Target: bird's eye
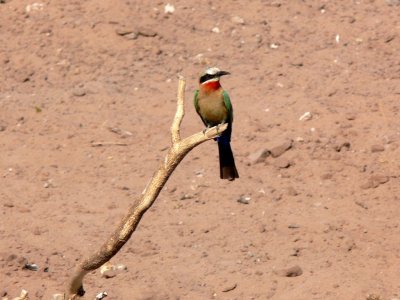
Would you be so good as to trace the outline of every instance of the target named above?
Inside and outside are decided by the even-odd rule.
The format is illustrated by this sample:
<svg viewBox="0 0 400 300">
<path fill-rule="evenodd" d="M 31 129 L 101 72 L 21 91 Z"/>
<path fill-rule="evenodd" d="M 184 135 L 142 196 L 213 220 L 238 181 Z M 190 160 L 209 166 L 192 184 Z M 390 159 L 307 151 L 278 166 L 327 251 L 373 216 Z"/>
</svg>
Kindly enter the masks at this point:
<svg viewBox="0 0 400 300">
<path fill-rule="evenodd" d="M 215 75 L 206 74 L 200 77 L 200 83 L 202 83 L 206 81 L 215 77 Z"/>
</svg>

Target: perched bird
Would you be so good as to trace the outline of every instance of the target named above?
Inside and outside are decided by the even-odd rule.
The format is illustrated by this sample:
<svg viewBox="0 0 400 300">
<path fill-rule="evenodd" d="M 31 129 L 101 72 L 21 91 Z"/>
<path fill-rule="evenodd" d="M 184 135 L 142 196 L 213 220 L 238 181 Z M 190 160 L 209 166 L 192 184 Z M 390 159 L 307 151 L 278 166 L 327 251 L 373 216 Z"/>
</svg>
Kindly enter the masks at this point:
<svg viewBox="0 0 400 300">
<path fill-rule="evenodd" d="M 221 179 L 233 180 L 239 177 L 235 164 L 232 150 L 230 144 L 232 128 L 233 114 L 232 105 L 229 97 L 226 91 L 223 90 L 220 84 L 220 76 L 231 74 L 229 72 L 223 71 L 215 67 L 205 69 L 199 80 L 199 89 L 195 91 L 194 100 L 194 106 L 202 121 L 207 127 L 218 126 L 222 124 L 228 123 L 228 127 L 216 140 L 218 143 L 220 167 L 220 175 Z"/>
</svg>

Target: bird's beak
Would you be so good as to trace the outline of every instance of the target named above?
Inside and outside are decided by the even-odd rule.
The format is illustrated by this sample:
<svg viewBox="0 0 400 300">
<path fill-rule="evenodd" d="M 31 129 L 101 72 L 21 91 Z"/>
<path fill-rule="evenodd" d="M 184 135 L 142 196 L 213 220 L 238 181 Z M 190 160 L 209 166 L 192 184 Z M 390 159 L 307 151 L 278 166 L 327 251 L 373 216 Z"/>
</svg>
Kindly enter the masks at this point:
<svg viewBox="0 0 400 300">
<path fill-rule="evenodd" d="M 230 75 L 230 72 L 224 71 L 220 71 L 217 73 L 218 77 L 225 75 Z"/>
</svg>

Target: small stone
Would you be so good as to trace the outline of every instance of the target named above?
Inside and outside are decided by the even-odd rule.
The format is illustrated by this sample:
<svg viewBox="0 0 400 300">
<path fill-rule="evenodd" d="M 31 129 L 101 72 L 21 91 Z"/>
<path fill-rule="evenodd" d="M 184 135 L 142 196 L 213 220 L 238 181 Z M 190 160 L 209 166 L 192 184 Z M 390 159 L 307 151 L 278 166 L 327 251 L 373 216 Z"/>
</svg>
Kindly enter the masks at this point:
<svg viewBox="0 0 400 300">
<path fill-rule="evenodd" d="M 371 147 L 371 151 L 372 153 L 383 152 L 385 150 L 384 146 L 380 145 L 372 145 Z"/>
<path fill-rule="evenodd" d="M 275 167 L 279 168 L 277 169 L 282 169 L 289 168 L 291 166 L 291 162 L 288 159 L 284 158 L 278 158 L 274 163 Z"/>
<path fill-rule="evenodd" d="M 105 292 L 102 292 L 96 295 L 95 300 L 101 300 L 107 297 L 108 296 L 107 292 L 103 291 Z"/>
<path fill-rule="evenodd" d="M 193 196 L 189 194 L 185 194 L 181 196 L 180 199 L 181 200 L 186 200 L 194 198 L 193 197 Z"/>
<path fill-rule="evenodd" d="M 86 95 L 86 89 L 82 87 L 75 87 L 72 91 L 72 95 L 77 97 L 81 97 Z"/>
<path fill-rule="evenodd" d="M 134 32 L 124 35 L 125 38 L 129 40 L 134 40 L 138 38 L 139 34 L 137 32 Z"/>
<path fill-rule="evenodd" d="M 363 189 L 377 188 L 380 185 L 385 183 L 389 181 L 389 177 L 388 177 L 384 175 L 374 175 L 370 177 L 367 182 L 360 186 Z"/>
<path fill-rule="evenodd" d="M 235 283 L 231 285 L 226 287 L 222 290 L 222 292 L 226 292 L 225 293 L 233 290 L 237 287 L 237 283 Z"/>
<path fill-rule="evenodd" d="M 3 124 L 0 124 L 0 132 L 2 132 L 6 130 L 7 126 Z"/>
<path fill-rule="evenodd" d="M 211 31 L 214 33 L 220 33 L 220 29 L 217 27 L 213 27 Z"/>
<path fill-rule="evenodd" d="M 30 13 L 32 11 L 39 11 L 43 10 L 44 6 L 44 4 L 42 3 L 32 3 L 34 4 L 30 4 L 25 7 L 25 11 L 26 13 Z"/>
<path fill-rule="evenodd" d="M 23 268 L 31 271 L 37 271 L 39 268 L 40 267 L 36 264 L 34 264 L 26 263 Z"/>
<path fill-rule="evenodd" d="M 325 173 L 321 175 L 321 179 L 324 180 L 329 180 L 333 178 L 333 174 L 331 173 Z"/>
<path fill-rule="evenodd" d="M 367 210 L 368 208 L 368 206 L 364 203 L 359 201 L 355 201 L 355 204 L 361 207 L 362 207 L 362 208 Z"/>
<path fill-rule="evenodd" d="M 301 116 L 299 117 L 299 121 L 306 121 L 311 120 L 313 116 L 311 112 L 306 112 Z"/>
<path fill-rule="evenodd" d="M 400 4 L 400 0 L 386 0 L 386 3 L 390 6 L 399 6 Z"/>
<path fill-rule="evenodd" d="M 290 185 L 287 189 L 287 194 L 291 196 L 297 196 L 299 193 L 295 190 L 297 189 L 295 189 L 291 186 Z"/>
<path fill-rule="evenodd" d="M 286 269 L 283 269 L 275 271 L 275 272 L 278 276 L 287 277 L 297 277 L 303 274 L 302 268 L 297 265 Z"/>
<path fill-rule="evenodd" d="M 345 117 L 346 117 L 347 120 L 352 121 L 356 119 L 356 115 L 352 113 L 347 113 Z"/>
<path fill-rule="evenodd" d="M 335 143 L 333 147 L 336 152 L 342 152 L 340 151 L 345 150 L 347 151 L 351 148 L 351 144 L 348 142 L 337 142 L 339 143 Z"/>
<path fill-rule="evenodd" d="M 267 157 L 271 155 L 271 152 L 267 149 L 261 149 L 249 155 L 248 158 L 250 164 L 254 164 L 261 163 L 265 161 Z"/>
<path fill-rule="evenodd" d="M 124 36 L 126 35 L 134 32 L 134 30 L 129 28 L 124 27 L 120 27 L 116 29 L 115 32 L 119 35 Z"/>
<path fill-rule="evenodd" d="M 387 36 L 386 36 L 385 40 L 384 38 L 385 43 L 388 43 L 392 41 L 396 38 L 396 35 L 392 34 Z"/>
<path fill-rule="evenodd" d="M 244 19 L 238 16 L 233 16 L 231 19 L 232 22 L 236 24 L 244 25 L 245 23 Z"/>
<path fill-rule="evenodd" d="M 270 149 L 270 154 L 271 152 L 272 157 L 276 158 L 280 156 L 288 150 L 292 148 L 293 141 L 291 140 L 283 143 Z"/>
<path fill-rule="evenodd" d="M 164 13 L 167 14 L 173 14 L 175 12 L 175 8 L 174 5 L 173 5 L 169 3 L 167 3 L 164 7 Z"/>
<path fill-rule="evenodd" d="M 296 224 L 292 224 L 288 225 L 288 228 L 291 229 L 296 229 L 300 228 L 300 226 Z"/>
<path fill-rule="evenodd" d="M 278 49 L 279 48 L 279 44 L 277 43 L 271 43 L 269 47 L 272 49 Z"/>
<path fill-rule="evenodd" d="M 29 299 L 28 294 L 29 293 L 25 290 L 23 288 L 20 294 L 21 295 L 15 298 L 12 299 L 14 300 L 27 300 Z"/>
<path fill-rule="evenodd" d="M 245 204 L 249 204 L 251 199 L 251 198 L 247 196 L 243 196 L 243 194 L 237 201 L 238 203 Z"/>
<path fill-rule="evenodd" d="M 146 37 L 153 37 L 157 36 L 157 32 L 150 28 L 140 28 L 142 29 L 138 30 L 138 35 Z"/>
<path fill-rule="evenodd" d="M 117 275 L 115 271 L 116 270 L 108 270 L 102 274 L 103 277 L 107 279 L 109 279 L 115 277 Z"/>
<path fill-rule="evenodd" d="M 100 272 L 102 276 L 103 277 L 107 279 L 115 277 L 117 274 L 118 273 L 122 271 L 126 271 L 127 269 L 127 267 L 125 265 L 121 264 L 114 265 L 109 262 L 108 262 L 100 267 Z"/>
</svg>

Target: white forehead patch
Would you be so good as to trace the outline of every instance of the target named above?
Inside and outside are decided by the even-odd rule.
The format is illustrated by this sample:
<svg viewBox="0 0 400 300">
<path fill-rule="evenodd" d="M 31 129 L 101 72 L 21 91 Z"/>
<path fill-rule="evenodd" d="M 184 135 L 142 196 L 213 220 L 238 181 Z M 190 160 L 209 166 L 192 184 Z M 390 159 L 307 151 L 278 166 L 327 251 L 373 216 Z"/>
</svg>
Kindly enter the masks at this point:
<svg viewBox="0 0 400 300">
<path fill-rule="evenodd" d="M 204 72 L 209 75 L 214 75 L 218 73 L 219 71 L 220 73 L 220 69 L 216 67 L 213 67 L 209 68 Z"/>
</svg>

